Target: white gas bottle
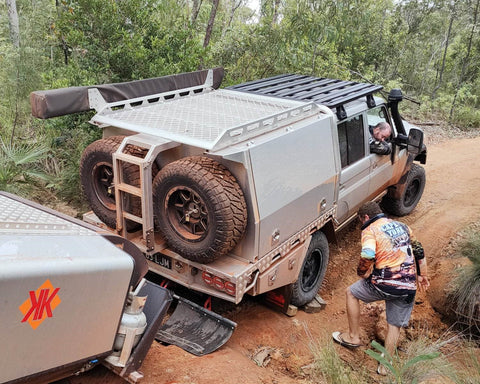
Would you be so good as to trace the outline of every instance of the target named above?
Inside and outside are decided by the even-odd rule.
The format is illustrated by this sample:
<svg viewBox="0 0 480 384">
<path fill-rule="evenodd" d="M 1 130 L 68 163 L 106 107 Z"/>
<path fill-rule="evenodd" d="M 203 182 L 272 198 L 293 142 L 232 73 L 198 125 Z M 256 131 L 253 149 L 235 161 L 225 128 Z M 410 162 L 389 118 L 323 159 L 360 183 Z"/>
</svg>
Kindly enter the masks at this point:
<svg viewBox="0 0 480 384">
<path fill-rule="evenodd" d="M 117 352 L 121 351 L 123 347 L 128 334 L 133 334 L 134 336 L 132 347 L 133 349 L 137 344 L 146 328 L 147 324 L 146 317 L 143 311 L 147 297 L 148 296 L 141 297 L 133 296 L 129 305 L 126 307 L 122 317 L 120 325 L 114 344 L 114 350 Z"/>
</svg>

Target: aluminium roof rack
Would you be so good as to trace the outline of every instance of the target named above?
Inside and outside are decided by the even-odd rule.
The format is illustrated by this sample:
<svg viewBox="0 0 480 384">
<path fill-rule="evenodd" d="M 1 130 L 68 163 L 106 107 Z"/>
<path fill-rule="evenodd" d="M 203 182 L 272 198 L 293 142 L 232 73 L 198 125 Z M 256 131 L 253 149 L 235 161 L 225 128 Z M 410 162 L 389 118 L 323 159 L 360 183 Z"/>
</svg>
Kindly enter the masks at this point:
<svg viewBox="0 0 480 384">
<path fill-rule="evenodd" d="M 234 90 L 301 101 L 314 102 L 325 106 L 335 111 L 339 120 L 344 120 L 347 116 L 344 106 L 347 103 L 353 101 L 362 97 L 366 97 L 366 101 L 369 108 L 374 107 L 375 103 L 373 93 L 382 90 L 383 86 L 374 84 L 315 77 L 303 75 L 285 74 L 264 79 L 252 81 L 232 86 L 227 88 Z"/>
</svg>

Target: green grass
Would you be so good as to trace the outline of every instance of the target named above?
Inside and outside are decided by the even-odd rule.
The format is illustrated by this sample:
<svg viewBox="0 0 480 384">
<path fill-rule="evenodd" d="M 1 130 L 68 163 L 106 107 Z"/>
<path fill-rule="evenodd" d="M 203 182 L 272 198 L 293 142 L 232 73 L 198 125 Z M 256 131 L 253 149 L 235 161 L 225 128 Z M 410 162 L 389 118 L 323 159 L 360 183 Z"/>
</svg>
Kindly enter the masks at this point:
<svg viewBox="0 0 480 384">
<path fill-rule="evenodd" d="M 28 197 L 45 188 L 51 180 L 51 176 L 44 172 L 42 168 L 42 162 L 47 158 L 48 154 L 49 148 L 42 144 L 16 143 L 11 144 L 5 141 L 0 138 L 0 190 L 20 195 L 24 197 Z"/>
<path fill-rule="evenodd" d="M 373 349 L 365 351 L 367 355 L 386 365 L 388 373 L 386 377 L 381 376 L 373 371 L 366 371 L 364 360 L 355 355 L 351 362 L 344 361 L 336 351 L 340 349 L 326 336 L 327 342 L 322 343 L 312 337 L 308 329 L 306 331 L 313 358 L 312 369 L 310 380 L 315 383 L 340 384 L 358 384 L 380 382 L 378 383 L 412 384 L 426 382 L 440 384 L 480 384 L 480 350 L 477 344 L 466 339 L 460 334 L 451 332 L 447 333 L 437 340 L 432 340 L 427 337 L 428 331 L 427 329 L 414 340 L 408 340 L 403 345 L 402 351 L 397 353 L 393 357 L 389 357 L 384 348 L 376 342 L 372 342 Z M 385 357 L 380 355 L 384 353 Z"/>
<path fill-rule="evenodd" d="M 459 245 L 459 253 L 470 260 L 472 264 L 462 267 L 457 276 L 452 283 L 452 287 L 449 293 L 449 300 L 455 304 L 454 310 L 456 314 L 459 325 L 461 325 L 465 332 L 471 336 L 480 337 L 480 232 L 475 225 L 475 229 L 467 231 L 464 239 Z"/>
<path fill-rule="evenodd" d="M 320 344 L 318 340 L 314 339 L 307 327 L 304 328 L 309 339 L 309 347 L 313 355 L 314 360 L 312 364 L 313 371 L 312 374 L 312 378 L 315 383 L 347 384 L 353 384 L 366 383 L 370 382 L 368 373 L 365 368 L 360 369 L 351 367 L 344 362 L 338 354 L 331 337 L 326 337 L 329 341 L 325 344 Z"/>
<path fill-rule="evenodd" d="M 415 340 L 408 342 L 404 353 L 398 353 L 393 356 L 389 356 L 384 347 L 372 340 L 372 347 L 376 350 L 367 350 L 366 353 L 387 368 L 387 382 L 398 384 L 410 384 L 422 382 L 426 380 L 434 380 L 435 383 L 450 383 L 455 382 L 456 374 L 454 369 L 446 357 L 442 352 L 442 348 L 456 340 L 455 336 L 447 340 L 440 340 L 433 342 L 425 337 L 420 337 Z"/>
</svg>

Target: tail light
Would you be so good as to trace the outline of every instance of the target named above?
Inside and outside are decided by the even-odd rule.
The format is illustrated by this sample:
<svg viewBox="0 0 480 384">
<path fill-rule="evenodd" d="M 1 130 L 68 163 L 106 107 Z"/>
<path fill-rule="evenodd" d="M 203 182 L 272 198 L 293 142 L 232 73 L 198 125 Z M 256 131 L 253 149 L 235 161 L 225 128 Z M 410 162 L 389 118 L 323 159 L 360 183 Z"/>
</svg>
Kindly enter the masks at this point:
<svg viewBox="0 0 480 384">
<path fill-rule="evenodd" d="M 218 290 L 227 293 L 228 295 L 235 296 L 236 292 L 236 288 L 235 284 L 229 281 L 224 280 L 221 278 L 217 276 L 215 276 L 203 270 L 202 274 L 202 278 L 205 283 L 206 284 L 213 287 Z"/>
</svg>

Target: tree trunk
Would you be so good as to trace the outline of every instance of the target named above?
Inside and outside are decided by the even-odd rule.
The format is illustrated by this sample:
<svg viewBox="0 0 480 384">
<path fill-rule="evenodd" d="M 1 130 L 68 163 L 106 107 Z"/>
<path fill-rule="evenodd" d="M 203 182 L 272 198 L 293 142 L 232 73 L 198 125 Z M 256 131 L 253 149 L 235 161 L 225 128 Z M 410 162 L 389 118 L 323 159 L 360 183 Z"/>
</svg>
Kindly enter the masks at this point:
<svg viewBox="0 0 480 384">
<path fill-rule="evenodd" d="M 222 34 L 222 40 L 226 33 L 227 31 L 230 27 L 233 21 L 236 10 L 244 3 L 244 0 L 234 0 L 231 8 L 229 20 L 227 24 L 223 29 Z"/>
<path fill-rule="evenodd" d="M 441 87 L 443 78 L 443 74 L 445 67 L 446 57 L 450 39 L 453 22 L 455 18 L 455 1 L 452 6 L 450 20 L 447 34 L 445 43 L 445 47 L 442 61 L 442 65 L 440 69 L 438 80 L 438 82 L 432 93 L 432 97 L 431 95 L 432 100 L 434 100 L 436 96 L 436 91 Z"/>
<path fill-rule="evenodd" d="M 278 24 L 279 12 L 280 4 L 280 0 L 274 0 L 274 4 L 273 5 L 274 7 L 272 19 L 272 26 Z"/>
<path fill-rule="evenodd" d="M 16 0 L 6 0 L 6 4 L 7 6 L 9 23 L 11 40 L 13 45 L 17 48 L 20 46 L 20 41 L 19 22 L 16 4 Z"/>
<path fill-rule="evenodd" d="M 206 48 L 209 44 L 210 40 L 217 11 L 219 3 L 219 0 L 212 0 L 212 8 L 206 30 L 206 32 L 203 47 Z"/>
<path fill-rule="evenodd" d="M 202 4 L 202 0 L 193 0 L 192 9 L 191 24 L 194 25 L 198 16 Z"/>
<path fill-rule="evenodd" d="M 469 38 L 468 43 L 467 51 L 464 59 L 463 60 L 461 74 L 457 86 L 453 101 L 451 107 L 449 115 L 449 121 L 451 123 L 455 107 L 456 101 L 459 91 L 462 86 L 465 79 L 465 75 L 469 64 L 473 40 L 475 33 L 478 18 L 478 14 L 480 6 L 480 0 L 477 1 L 473 14 L 473 20 Z"/>
</svg>

